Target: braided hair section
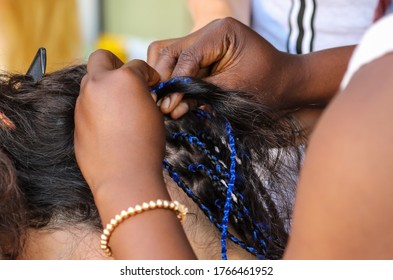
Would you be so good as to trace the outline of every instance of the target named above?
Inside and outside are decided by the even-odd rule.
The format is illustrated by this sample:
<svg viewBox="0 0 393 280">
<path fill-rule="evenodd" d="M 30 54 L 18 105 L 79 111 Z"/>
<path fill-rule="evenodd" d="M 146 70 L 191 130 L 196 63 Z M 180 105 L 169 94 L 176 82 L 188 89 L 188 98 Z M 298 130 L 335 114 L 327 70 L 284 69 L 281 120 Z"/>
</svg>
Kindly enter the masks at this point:
<svg viewBox="0 0 393 280">
<path fill-rule="evenodd" d="M 171 177 L 184 192 L 195 202 L 217 229 L 221 237 L 221 254 L 223 259 L 227 259 L 227 239 L 261 259 L 278 259 L 282 257 L 287 240 L 296 177 L 302 157 L 302 151 L 293 145 L 295 130 L 287 119 L 280 117 L 261 104 L 257 104 L 246 94 L 238 92 L 226 92 L 210 84 L 186 77 L 172 79 L 157 86 L 154 91 L 160 97 L 172 92 L 184 92 L 186 98 L 196 98 L 199 104 L 208 104 L 209 110 L 197 109 L 187 114 L 179 120 L 166 119 L 167 141 L 166 158 L 163 165 Z"/>
</svg>

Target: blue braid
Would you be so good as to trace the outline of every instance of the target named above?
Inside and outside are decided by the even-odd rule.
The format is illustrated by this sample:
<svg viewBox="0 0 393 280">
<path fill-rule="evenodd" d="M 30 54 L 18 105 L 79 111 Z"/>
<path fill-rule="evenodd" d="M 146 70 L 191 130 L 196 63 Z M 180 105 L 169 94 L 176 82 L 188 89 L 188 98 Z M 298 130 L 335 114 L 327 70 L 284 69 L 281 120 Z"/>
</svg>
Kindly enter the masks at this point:
<svg viewBox="0 0 393 280">
<path fill-rule="evenodd" d="M 209 176 L 210 176 L 213 181 L 217 181 L 221 179 L 218 176 L 214 174 L 214 170 L 208 168 L 203 164 L 196 164 L 190 163 L 187 168 L 190 172 L 194 173 L 198 171 L 202 171 L 204 172 Z M 264 239 L 261 239 L 258 237 L 260 233 L 261 235 L 260 226 L 256 224 L 253 220 L 252 223 L 255 228 L 253 231 L 253 237 L 255 241 L 260 243 L 263 247 L 265 251 L 267 249 L 267 245 Z M 246 206 L 242 204 L 242 208 L 241 208 L 245 215 L 246 216 L 250 216 L 250 212 Z M 264 223 L 262 223 L 262 229 L 265 234 L 268 234 L 268 226 Z M 244 196 L 240 193 L 235 193 L 236 196 L 242 201 L 244 201 Z M 220 174 L 222 170 L 220 165 L 216 165 L 216 171 Z M 220 209 L 221 209 L 218 198 L 215 202 L 215 206 Z M 242 212 L 238 212 L 237 214 L 239 218 L 243 219 L 243 215 Z M 224 175 L 228 180 L 230 176 L 227 172 L 226 173 L 225 171 Z M 270 235 L 267 237 L 271 239 Z"/>
<path fill-rule="evenodd" d="M 198 205 L 199 205 L 202 210 L 213 224 L 217 224 L 216 223 L 212 214 L 209 208 L 199 201 L 196 200 L 196 196 L 192 190 L 186 185 L 177 173 L 173 171 L 171 166 L 168 161 L 164 160 L 163 163 L 163 167 L 167 170 L 168 170 L 170 176 L 177 184 L 189 197 L 193 199 L 194 202 Z"/>
<path fill-rule="evenodd" d="M 155 93 L 163 88 L 168 85 L 179 82 L 180 83 L 184 84 L 188 84 L 193 81 L 192 80 L 192 79 L 188 77 L 175 77 L 165 81 L 164 81 L 160 83 L 150 91 L 154 93 Z"/>
<path fill-rule="evenodd" d="M 221 175 L 222 168 L 216 156 L 212 155 L 209 150 L 206 149 L 206 145 L 197 137 L 184 132 L 176 132 L 172 134 L 172 138 L 176 139 L 180 138 L 185 140 L 191 144 L 197 147 L 202 153 L 207 155 L 211 157 L 211 159 L 215 166 L 216 171 Z M 229 138 L 231 154 L 231 164 L 232 174 L 234 173 L 236 165 L 236 148 L 234 153 L 233 151 L 234 141 L 234 137 L 232 136 L 230 124 L 226 122 L 226 128 L 229 133 L 232 137 Z M 203 170 L 214 179 L 218 179 L 216 175 L 212 175 L 212 170 L 207 168 L 201 164 L 196 165 L 191 163 L 188 167 L 189 172 L 196 172 L 196 170 Z M 263 252 L 265 255 L 267 246 L 265 240 L 257 238 L 257 234 L 261 233 L 258 226 L 256 226 L 254 222 L 252 222 L 256 230 L 253 231 L 254 240 L 263 246 Z M 229 212 L 227 208 L 227 218 L 223 217 L 222 224 L 219 228 L 224 229 L 224 232 L 222 232 L 222 236 L 228 234 Z M 228 189 L 230 190 L 229 196 L 231 197 L 233 193 L 234 183 L 230 185 L 229 181 L 226 197 L 227 199 L 228 195 Z M 231 179 L 231 175 L 224 171 L 225 181 Z M 242 209 L 249 217 L 249 212 L 247 208 L 242 204 Z M 226 251 L 226 240 L 223 244 L 223 238 L 221 242 L 222 248 Z M 244 200 L 244 198 L 240 193 L 236 195 L 242 200 Z M 226 204 L 228 208 L 228 201 L 226 198 Z M 236 175 L 233 179 L 235 181 L 236 179 Z M 225 255 L 224 253 L 223 259 L 225 259 Z M 229 189 L 231 185 L 232 190 Z M 178 176 L 177 172 L 175 176 Z M 232 203 L 231 199 L 229 203 Z"/>
<path fill-rule="evenodd" d="M 222 220 L 221 247 L 222 245 L 222 259 L 227 260 L 227 240 L 228 230 L 229 216 L 232 206 L 232 194 L 234 190 L 235 186 L 236 174 L 236 149 L 235 140 L 232 133 L 232 129 L 228 121 L 226 121 L 226 128 L 228 136 L 231 155 L 230 156 L 231 161 L 230 170 L 230 179 L 228 183 L 228 187 L 226 197 L 226 201 L 224 207 L 224 214 Z"/>
<path fill-rule="evenodd" d="M 258 234 L 261 233 L 260 227 L 262 226 L 263 233 L 264 231 L 268 236 L 268 225 L 265 223 L 260 223 L 258 226 L 253 220 L 252 223 L 254 225 L 255 229 L 253 232 L 254 241 L 259 241 L 263 246 L 264 250 L 268 249 L 267 248 L 267 245 L 265 241 L 265 240 L 258 238 Z M 242 208 L 246 216 L 250 216 L 250 214 L 248 208 L 244 205 L 242 205 Z M 241 193 L 237 193 L 238 198 L 239 197 L 241 201 L 244 201 L 244 197 Z M 271 238 L 269 235 L 268 238 Z"/>
<path fill-rule="evenodd" d="M 191 144 L 196 146 L 201 152 L 209 157 L 212 161 L 215 166 L 216 171 L 220 174 L 224 172 L 224 176 L 230 178 L 230 176 L 227 171 L 222 171 L 223 168 L 215 155 L 212 155 L 210 151 L 206 149 L 206 145 L 197 137 L 184 132 L 176 132 L 172 134 L 172 138 L 175 139 L 180 138 L 184 139 L 190 143 Z M 196 168 L 206 171 L 208 171 L 205 167 L 199 166 Z M 188 171 L 196 172 L 195 171 L 191 171 L 195 169 L 194 167 L 190 167 L 188 167 L 193 169 Z M 208 176 L 209 175 L 211 173 L 207 172 Z"/>
<path fill-rule="evenodd" d="M 205 155 L 210 156 L 210 159 L 216 164 L 218 164 L 218 160 L 216 156 L 212 155 L 209 150 L 206 149 L 206 144 L 201 141 L 200 141 L 198 137 L 194 136 L 184 132 L 177 132 L 172 134 L 172 139 L 182 138 L 189 142 L 191 144 L 195 144 L 196 147 Z"/>
<path fill-rule="evenodd" d="M 194 193 L 184 182 L 180 177 L 179 174 L 173 171 L 172 167 L 167 160 L 163 160 L 163 166 L 168 172 L 170 176 L 179 187 L 196 203 L 205 214 L 212 223 L 222 232 L 223 229 L 222 224 L 218 223 L 211 212 L 209 208 L 200 201 L 197 200 L 197 196 Z M 248 246 L 242 241 L 228 232 L 228 236 L 230 240 L 252 254 L 253 254 L 259 259 L 265 259 L 265 257 L 258 252 L 258 250 L 251 246 Z"/>
<path fill-rule="evenodd" d="M 225 197 L 225 204 L 217 199 L 214 204 L 217 208 L 223 210 L 223 216 L 220 224 L 207 206 L 203 204 L 187 185 L 183 182 L 178 173 L 174 172 L 168 162 L 164 161 L 164 168 L 167 169 L 172 178 L 201 209 L 212 223 L 221 231 L 221 235 L 222 259 L 227 260 L 227 240 L 228 238 L 246 250 L 255 255 L 260 259 L 264 259 L 264 255 L 261 255 L 256 248 L 248 246 L 242 241 L 235 237 L 228 231 L 229 219 L 231 211 L 235 211 L 238 218 L 242 219 L 243 215 L 248 216 L 250 214 L 247 208 L 242 202 L 244 198 L 241 193 L 234 193 L 237 176 L 236 171 L 236 150 L 235 139 L 233 135 L 231 126 L 227 120 L 225 120 L 227 134 L 229 142 L 230 158 L 231 163 L 229 173 L 226 166 L 221 164 L 217 157 L 213 153 L 207 149 L 205 144 L 198 137 L 182 132 L 173 133 L 171 138 L 175 139 L 180 138 L 185 140 L 195 147 L 210 159 L 213 165 L 209 168 L 202 164 L 189 164 L 188 171 L 192 172 L 203 171 L 213 180 L 225 187 L 225 184 L 219 182 L 221 177 L 227 184 L 227 189 L 219 188 Z M 161 98 L 159 91 L 168 86 L 176 83 L 183 84 L 190 84 L 193 80 L 188 77 L 176 77 L 162 82 L 152 89 L 152 92 L 156 94 Z M 254 221 L 250 221 L 254 228 L 252 234 L 254 241 L 262 245 L 262 253 L 266 255 L 266 243 L 263 237 L 266 232 L 266 228 L 262 227 L 262 233 L 260 227 L 256 225 Z M 204 110 L 198 109 L 193 111 L 196 116 L 201 120 L 205 119 L 212 120 L 212 115 Z M 240 208 L 233 209 L 233 203 L 239 204 L 231 198 L 234 195 L 240 199 Z M 203 139 L 203 130 L 196 134 Z M 262 234 L 262 238 L 258 237 Z"/>
<path fill-rule="evenodd" d="M 196 109 L 192 111 L 196 114 L 196 116 L 202 119 L 206 119 L 211 120 L 212 118 L 211 114 L 201 109 Z"/>
<path fill-rule="evenodd" d="M 198 147 L 205 149 L 206 144 L 201 141 L 200 141 L 198 137 L 194 136 L 184 132 L 176 132 L 172 134 L 172 138 L 175 139 L 181 137 L 187 140 L 190 144 L 194 144 Z"/>
<path fill-rule="evenodd" d="M 213 170 L 206 167 L 205 165 L 201 164 L 189 164 L 188 168 L 188 172 L 189 171 L 194 173 L 198 171 L 202 171 L 206 172 L 207 175 L 211 176 L 212 180 L 214 180 L 218 181 L 220 178 L 216 175 L 212 172 L 214 172 Z"/>
<path fill-rule="evenodd" d="M 213 180 L 218 180 L 220 179 L 219 176 L 218 176 L 214 174 L 214 170 L 208 168 L 203 164 L 189 164 L 188 168 L 188 172 L 189 171 L 194 173 L 198 171 L 202 171 L 206 172 L 207 175 L 211 176 Z M 217 172 L 221 173 L 221 165 L 217 164 L 215 167 Z M 227 172 L 224 172 L 224 175 L 228 180 L 230 176 Z"/>
</svg>

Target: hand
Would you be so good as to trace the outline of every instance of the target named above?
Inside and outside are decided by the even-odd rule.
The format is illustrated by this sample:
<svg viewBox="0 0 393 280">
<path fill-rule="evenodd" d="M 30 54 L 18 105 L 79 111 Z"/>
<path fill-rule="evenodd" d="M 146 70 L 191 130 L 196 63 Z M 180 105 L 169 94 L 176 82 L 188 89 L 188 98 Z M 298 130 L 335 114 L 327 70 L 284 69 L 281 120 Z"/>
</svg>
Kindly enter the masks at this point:
<svg viewBox="0 0 393 280">
<path fill-rule="evenodd" d="M 295 83 L 299 81 L 296 75 L 300 72 L 294 65 L 299 66 L 300 61 L 299 57 L 280 52 L 264 39 L 248 27 L 231 18 L 226 18 L 221 20 L 216 20 L 203 28 L 183 38 L 154 42 L 149 46 L 148 55 L 148 63 L 159 72 L 163 80 L 176 76 L 182 76 L 205 77 L 209 75 L 206 80 L 226 89 L 239 90 L 254 94 L 255 98 L 268 105 L 279 107 L 285 107 L 292 101 L 288 98 L 284 98 L 284 93 L 295 88 Z M 167 97 L 161 104 L 161 110 L 165 113 L 170 113 L 173 118 L 179 117 L 188 110 L 189 103 L 182 103 L 178 106 L 183 96 L 178 93 Z"/>
<path fill-rule="evenodd" d="M 159 74 L 143 61 L 135 60 L 124 64 L 114 55 L 107 51 L 100 50 L 93 53 L 88 60 L 86 76 L 82 79 L 80 95 L 77 100 L 75 111 L 75 150 L 76 158 L 82 172 L 94 195 L 100 185 L 110 182 L 106 185 L 114 185 L 117 181 L 135 182 L 140 177 L 151 178 L 155 176 L 162 176 L 162 164 L 165 148 L 165 137 L 163 117 L 150 93 L 149 87 L 159 82 Z"/>
</svg>

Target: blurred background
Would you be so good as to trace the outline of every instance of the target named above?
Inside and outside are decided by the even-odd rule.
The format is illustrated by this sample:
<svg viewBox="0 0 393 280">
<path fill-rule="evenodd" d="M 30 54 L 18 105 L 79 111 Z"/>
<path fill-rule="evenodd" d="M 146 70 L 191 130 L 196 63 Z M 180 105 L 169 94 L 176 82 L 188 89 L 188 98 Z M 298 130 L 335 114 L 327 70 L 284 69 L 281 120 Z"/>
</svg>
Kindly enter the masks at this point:
<svg viewBox="0 0 393 280">
<path fill-rule="evenodd" d="M 86 62 L 89 54 L 96 48 L 102 48 L 110 50 L 115 53 L 124 61 L 136 58 L 146 59 L 146 53 L 149 43 L 155 40 L 178 37 L 188 34 L 192 28 L 192 20 L 188 10 L 186 0 L 46 0 L 0 0 L 0 70 L 22 73 L 26 72 L 38 48 L 44 46 L 47 50 L 47 68 L 48 72 L 73 64 Z"/>
</svg>

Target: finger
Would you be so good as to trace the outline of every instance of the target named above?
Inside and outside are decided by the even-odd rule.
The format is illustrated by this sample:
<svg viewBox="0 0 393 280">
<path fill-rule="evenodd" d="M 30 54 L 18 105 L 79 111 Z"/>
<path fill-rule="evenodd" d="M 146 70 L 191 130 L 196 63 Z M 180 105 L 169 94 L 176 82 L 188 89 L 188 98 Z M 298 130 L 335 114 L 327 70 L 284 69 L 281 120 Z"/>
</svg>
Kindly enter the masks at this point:
<svg viewBox="0 0 393 280">
<path fill-rule="evenodd" d="M 152 86 L 156 84 L 160 81 L 160 76 L 158 72 L 150 66 L 144 61 L 142 60 L 135 59 L 128 62 L 121 67 L 124 68 L 128 68 L 138 74 L 141 78 L 145 80 L 148 86 Z"/>
<path fill-rule="evenodd" d="M 172 94 L 165 96 L 162 101 L 160 107 L 161 111 L 165 114 L 169 114 L 170 113 L 178 106 L 181 101 L 183 97 L 183 94 L 181 93 L 172 93 Z"/>
<path fill-rule="evenodd" d="M 87 63 L 87 71 L 88 73 L 93 75 L 98 73 L 112 70 L 117 69 L 123 65 L 123 62 L 115 55 L 112 52 L 105 50 L 100 49 L 93 52 L 90 56 Z"/>
<path fill-rule="evenodd" d="M 176 119 L 180 118 L 181 117 L 190 111 L 196 109 L 198 104 L 197 100 L 193 99 L 187 99 L 182 101 L 181 101 L 177 107 L 170 113 L 171 118 Z"/>
<path fill-rule="evenodd" d="M 170 39 L 168 40 L 156 41 L 150 44 L 148 48 L 147 55 L 147 63 L 157 70 L 161 77 L 161 80 L 166 80 L 170 78 L 172 74 L 173 68 L 175 67 L 178 55 L 178 49 L 175 44 L 179 39 Z"/>
<path fill-rule="evenodd" d="M 172 73 L 172 76 L 181 76 L 200 77 L 205 77 L 210 74 L 210 71 L 214 64 L 220 61 L 224 56 L 227 50 L 225 45 L 212 44 L 211 38 L 202 38 L 186 49 L 182 51 L 178 58 L 175 66 Z"/>
</svg>

